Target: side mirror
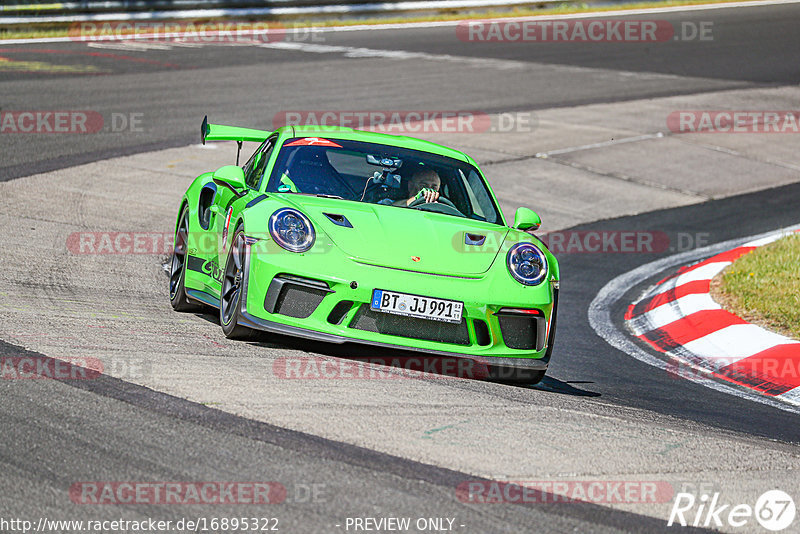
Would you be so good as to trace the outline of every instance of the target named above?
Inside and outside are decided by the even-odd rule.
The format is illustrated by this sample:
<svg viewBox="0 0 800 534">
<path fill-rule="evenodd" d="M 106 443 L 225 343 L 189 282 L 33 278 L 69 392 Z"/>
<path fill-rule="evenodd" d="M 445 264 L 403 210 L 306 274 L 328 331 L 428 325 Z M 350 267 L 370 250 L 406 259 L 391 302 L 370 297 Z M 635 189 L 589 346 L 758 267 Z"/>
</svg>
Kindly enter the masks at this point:
<svg viewBox="0 0 800 534">
<path fill-rule="evenodd" d="M 226 187 L 239 196 L 241 196 L 240 190 L 245 189 L 244 172 L 241 167 L 234 165 L 228 165 L 220 168 L 213 173 L 213 181 L 218 185 Z"/>
<path fill-rule="evenodd" d="M 523 207 L 519 207 L 515 214 L 513 227 L 523 231 L 535 231 L 541 226 L 541 219 L 539 215 L 531 209 Z"/>
</svg>

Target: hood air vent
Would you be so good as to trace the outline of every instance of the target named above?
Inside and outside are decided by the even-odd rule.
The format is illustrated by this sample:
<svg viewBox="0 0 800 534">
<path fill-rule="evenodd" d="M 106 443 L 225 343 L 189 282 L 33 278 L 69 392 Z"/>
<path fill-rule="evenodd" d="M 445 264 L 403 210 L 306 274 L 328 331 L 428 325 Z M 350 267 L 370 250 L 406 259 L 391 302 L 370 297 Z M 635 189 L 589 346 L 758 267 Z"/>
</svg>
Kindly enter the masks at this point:
<svg viewBox="0 0 800 534">
<path fill-rule="evenodd" d="M 349 220 L 343 215 L 339 214 L 323 213 L 328 219 L 335 224 L 340 226 L 349 228 L 353 228 L 353 227 Z"/>
</svg>

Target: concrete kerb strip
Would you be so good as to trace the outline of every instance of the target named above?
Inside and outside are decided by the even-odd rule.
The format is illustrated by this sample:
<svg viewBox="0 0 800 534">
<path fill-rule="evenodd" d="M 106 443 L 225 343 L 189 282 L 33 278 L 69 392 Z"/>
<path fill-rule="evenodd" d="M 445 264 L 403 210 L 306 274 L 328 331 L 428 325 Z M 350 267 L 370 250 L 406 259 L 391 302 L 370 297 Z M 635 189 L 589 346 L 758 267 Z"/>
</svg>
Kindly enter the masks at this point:
<svg viewBox="0 0 800 534">
<path fill-rule="evenodd" d="M 653 315 L 661 306 L 647 308 L 647 304 L 636 308 L 637 302 L 659 304 L 658 294 L 670 291 L 670 287 L 710 279 L 731 261 L 714 261 L 715 257 L 734 251 L 733 256 L 800 230 L 800 225 L 791 227 L 748 237 L 731 240 L 675 255 L 648 263 L 613 279 L 600 290 L 589 306 L 588 315 L 590 324 L 597 334 L 614 347 L 645 363 L 674 374 L 679 367 L 687 372 L 680 373 L 681 377 L 719 391 L 766 404 L 783 410 L 800 413 L 800 403 L 795 390 L 794 395 L 787 390 L 778 395 L 767 396 L 762 392 L 763 388 L 749 386 L 745 389 L 730 384 L 730 376 L 725 383 L 719 374 L 712 371 L 710 360 L 719 355 L 708 350 L 726 350 L 718 345 L 710 345 L 695 352 L 684 345 L 670 343 L 669 350 L 659 350 L 667 357 L 658 357 L 643 349 L 634 342 L 630 333 L 624 332 L 615 325 L 610 311 L 623 297 L 627 289 L 636 286 L 658 274 L 681 265 L 689 265 L 704 258 L 711 258 L 681 271 L 679 276 L 670 276 L 644 291 L 626 313 L 627 325 L 635 335 L 666 343 L 665 336 L 648 335 L 666 320 L 655 315 L 665 315 L 667 308 Z M 748 335 L 759 335 L 764 342 L 758 346 L 767 351 L 769 346 L 795 345 L 791 340 L 749 324 Z M 676 321 L 692 313 L 688 303 L 685 310 L 673 304 L 680 298 L 663 303 L 674 311 Z M 740 353 L 741 336 L 737 335 L 723 342 L 729 352 Z M 720 308 L 708 297 L 706 310 Z M 761 352 L 755 349 L 750 356 Z M 745 385 L 740 380 L 736 385 Z"/>
</svg>

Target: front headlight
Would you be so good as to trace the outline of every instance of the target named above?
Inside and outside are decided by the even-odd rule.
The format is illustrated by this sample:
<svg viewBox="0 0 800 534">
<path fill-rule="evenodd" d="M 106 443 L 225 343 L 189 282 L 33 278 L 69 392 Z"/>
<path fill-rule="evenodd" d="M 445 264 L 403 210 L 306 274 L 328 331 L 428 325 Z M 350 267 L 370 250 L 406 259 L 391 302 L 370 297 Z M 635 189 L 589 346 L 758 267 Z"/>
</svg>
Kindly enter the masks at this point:
<svg viewBox="0 0 800 534">
<path fill-rule="evenodd" d="M 282 248 L 294 252 L 304 252 L 310 249 L 313 245 L 315 241 L 315 232 L 313 226 L 306 216 L 294 209 L 288 208 L 282 208 L 272 214 L 269 221 L 269 230 L 272 237 Z"/>
<path fill-rule="evenodd" d="M 531 243 L 519 243 L 511 247 L 507 255 L 507 267 L 514 279 L 525 285 L 537 285 L 545 279 L 547 272 L 547 264 L 545 256 L 541 250 Z"/>
</svg>

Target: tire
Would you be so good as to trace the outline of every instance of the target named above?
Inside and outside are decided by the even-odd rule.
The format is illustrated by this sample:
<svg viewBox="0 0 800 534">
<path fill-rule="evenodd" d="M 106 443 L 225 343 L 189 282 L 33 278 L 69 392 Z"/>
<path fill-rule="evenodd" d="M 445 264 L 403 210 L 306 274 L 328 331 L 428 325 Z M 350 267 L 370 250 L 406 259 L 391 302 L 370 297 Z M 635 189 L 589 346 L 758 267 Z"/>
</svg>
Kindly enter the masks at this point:
<svg viewBox="0 0 800 534">
<path fill-rule="evenodd" d="M 243 232 L 241 226 L 235 231 L 225 265 L 220 295 L 219 319 L 224 335 L 230 339 L 250 339 L 256 336 L 256 331 L 238 324 L 241 308 L 241 294 L 242 284 L 245 274 L 245 257 L 246 251 Z"/>
<path fill-rule="evenodd" d="M 186 266 L 188 257 L 189 213 L 188 206 L 185 206 L 180 215 L 174 239 L 173 251 L 170 263 L 170 269 L 169 273 L 170 279 L 169 284 L 170 302 L 173 309 L 180 312 L 198 312 L 204 310 L 204 306 L 200 304 L 190 300 L 186 294 L 185 285 Z"/>
</svg>

